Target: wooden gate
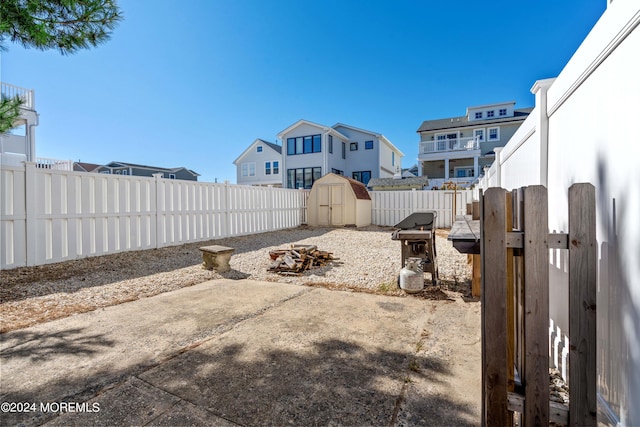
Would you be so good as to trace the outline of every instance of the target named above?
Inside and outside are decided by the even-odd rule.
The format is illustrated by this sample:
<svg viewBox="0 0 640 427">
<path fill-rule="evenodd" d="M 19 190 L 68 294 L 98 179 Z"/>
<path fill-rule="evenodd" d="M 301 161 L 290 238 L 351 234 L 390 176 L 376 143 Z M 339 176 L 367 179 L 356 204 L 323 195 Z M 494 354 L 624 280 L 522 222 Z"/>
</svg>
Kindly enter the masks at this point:
<svg viewBox="0 0 640 427">
<path fill-rule="evenodd" d="M 513 426 L 515 411 L 521 414 L 519 426 L 548 425 L 550 421 L 559 424 L 577 426 L 593 426 L 597 425 L 596 380 L 596 270 L 597 254 L 595 208 L 595 188 L 590 184 L 573 184 L 569 190 L 568 205 L 569 233 L 549 234 L 547 189 L 542 186 L 526 187 L 510 192 L 500 188 L 489 188 L 481 197 L 482 329 L 482 424 L 488 426 Z M 570 403 L 568 407 L 549 401 L 549 249 L 568 249 L 569 255 L 569 384 Z"/>
</svg>

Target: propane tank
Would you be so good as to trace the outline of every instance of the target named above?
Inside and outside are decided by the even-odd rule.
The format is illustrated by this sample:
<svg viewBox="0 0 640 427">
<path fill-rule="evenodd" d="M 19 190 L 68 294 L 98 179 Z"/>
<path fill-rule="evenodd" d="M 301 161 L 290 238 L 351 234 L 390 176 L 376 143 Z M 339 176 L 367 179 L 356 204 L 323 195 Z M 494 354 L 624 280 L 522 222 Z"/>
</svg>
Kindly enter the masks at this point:
<svg viewBox="0 0 640 427">
<path fill-rule="evenodd" d="M 424 287 L 424 275 L 420 265 L 421 265 L 421 258 L 407 258 L 405 267 L 401 269 L 399 279 L 399 287 L 408 293 L 416 293 L 422 291 Z"/>
</svg>

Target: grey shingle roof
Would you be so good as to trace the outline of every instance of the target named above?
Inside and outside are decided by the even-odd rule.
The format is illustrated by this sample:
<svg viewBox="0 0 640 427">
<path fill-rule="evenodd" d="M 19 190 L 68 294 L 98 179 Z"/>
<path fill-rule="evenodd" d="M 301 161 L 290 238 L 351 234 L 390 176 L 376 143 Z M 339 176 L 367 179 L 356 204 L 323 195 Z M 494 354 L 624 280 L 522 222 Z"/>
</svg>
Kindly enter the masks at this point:
<svg viewBox="0 0 640 427">
<path fill-rule="evenodd" d="M 274 150 L 281 154 L 282 152 L 282 146 L 277 144 L 273 143 L 260 139 L 262 142 L 270 147 Z"/>
<path fill-rule="evenodd" d="M 403 187 L 411 185 L 421 185 L 423 186 L 428 185 L 428 177 L 424 176 L 418 177 L 411 177 L 398 179 L 394 178 L 374 178 L 370 179 L 367 185 L 369 188 L 378 187 Z"/>
<path fill-rule="evenodd" d="M 424 132 L 465 127 L 475 127 L 512 121 L 524 121 L 534 108 L 526 108 L 522 109 L 514 109 L 514 116 L 508 117 L 486 119 L 469 121 L 467 116 L 463 116 L 431 120 L 424 121 L 418 129 L 417 132 Z"/>
</svg>

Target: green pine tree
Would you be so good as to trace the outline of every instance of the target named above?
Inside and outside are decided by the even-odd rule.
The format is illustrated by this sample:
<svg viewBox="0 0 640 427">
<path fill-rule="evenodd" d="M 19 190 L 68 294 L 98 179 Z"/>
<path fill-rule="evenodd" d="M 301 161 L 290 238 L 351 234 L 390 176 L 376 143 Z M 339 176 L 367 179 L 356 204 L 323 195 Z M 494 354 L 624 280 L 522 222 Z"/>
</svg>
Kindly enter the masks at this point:
<svg viewBox="0 0 640 427">
<path fill-rule="evenodd" d="M 57 49 L 62 55 L 72 54 L 82 49 L 94 47 L 110 39 L 111 32 L 122 18 L 122 13 L 115 0 L 0 0 L 0 50 L 6 50 L 5 40 L 9 40 L 25 47 L 43 50 Z M 19 115 L 20 99 L 1 97 L 0 102 L 0 132 L 4 133 L 13 127 L 13 123 Z"/>
</svg>

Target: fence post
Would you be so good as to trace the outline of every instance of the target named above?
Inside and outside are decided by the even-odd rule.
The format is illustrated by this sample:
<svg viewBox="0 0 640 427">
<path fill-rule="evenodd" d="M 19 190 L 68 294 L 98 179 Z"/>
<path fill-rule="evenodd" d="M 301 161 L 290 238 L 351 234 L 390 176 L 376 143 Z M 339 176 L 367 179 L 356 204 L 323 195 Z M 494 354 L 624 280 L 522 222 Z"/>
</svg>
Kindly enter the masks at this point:
<svg viewBox="0 0 640 427">
<path fill-rule="evenodd" d="M 482 359 L 483 381 L 483 425 L 492 426 L 508 426 L 512 425 L 507 406 L 507 371 L 514 368 L 507 366 L 507 264 L 507 253 L 506 248 L 507 234 L 506 191 L 501 188 L 489 188 L 484 194 L 481 212 L 482 234 L 481 238 L 482 276 Z M 491 354 L 486 353 L 490 350 Z"/>
<path fill-rule="evenodd" d="M 496 147 L 495 149 L 494 147 L 495 157 L 494 164 L 496 167 L 496 187 L 501 187 L 502 183 L 501 174 L 501 152 L 503 151 L 504 147 Z"/>
<path fill-rule="evenodd" d="M 161 212 L 161 207 L 163 203 L 164 199 L 161 199 L 162 194 L 161 189 L 161 179 L 163 176 L 162 172 L 151 175 L 155 178 L 154 182 L 155 190 L 155 196 L 156 202 L 155 207 L 156 229 L 155 231 L 156 243 L 155 245 L 156 249 L 162 247 L 165 239 L 163 237 L 165 227 L 162 221 L 164 217 L 163 212 Z"/>
<path fill-rule="evenodd" d="M 569 426 L 597 426 L 596 375 L 596 275 L 597 255 L 595 205 L 595 187 L 590 184 L 573 184 L 569 189 L 568 199 L 569 215 L 569 377 L 570 400 L 569 417 Z"/>
<path fill-rule="evenodd" d="M 229 181 L 225 179 L 224 184 L 224 210 L 223 215 L 224 219 L 223 224 L 224 229 L 221 237 L 228 237 L 231 235 L 230 216 L 231 218 L 230 205 L 230 194 Z"/>
<path fill-rule="evenodd" d="M 39 238 L 38 237 L 37 210 L 37 202 L 38 198 L 37 189 L 37 171 L 35 162 L 24 162 L 25 166 L 25 234 L 26 240 L 25 244 L 26 256 L 26 266 L 32 266 L 37 265 L 37 254 Z"/>
<path fill-rule="evenodd" d="M 549 425 L 549 348 L 548 344 L 549 304 L 548 208 L 547 189 L 542 186 L 531 186 L 524 188 L 523 227 L 525 235 L 524 242 L 524 282 L 525 286 L 524 301 L 524 370 L 522 379 L 525 386 L 524 426 Z"/>
</svg>

